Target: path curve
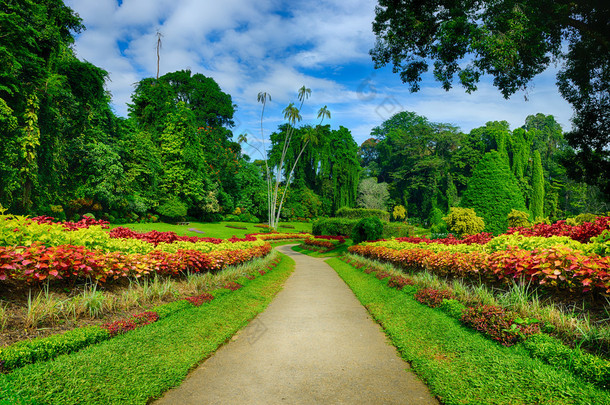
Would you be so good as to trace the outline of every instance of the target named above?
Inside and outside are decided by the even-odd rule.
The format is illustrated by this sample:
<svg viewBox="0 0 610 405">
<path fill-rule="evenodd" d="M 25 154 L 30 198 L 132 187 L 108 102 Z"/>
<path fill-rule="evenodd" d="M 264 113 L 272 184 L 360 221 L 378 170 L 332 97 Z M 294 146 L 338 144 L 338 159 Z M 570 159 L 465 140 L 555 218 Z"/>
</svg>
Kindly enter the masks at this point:
<svg viewBox="0 0 610 405">
<path fill-rule="evenodd" d="M 424 404 L 438 404 L 422 381 L 409 370 L 409 365 L 401 359 L 380 328 L 370 317 L 349 288 L 324 261 L 295 252 L 287 245 L 276 249 L 297 261 L 295 270 L 268 308 L 198 368 L 178 387 L 169 391 L 154 404 L 160 405 L 181 404 Z"/>
</svg>

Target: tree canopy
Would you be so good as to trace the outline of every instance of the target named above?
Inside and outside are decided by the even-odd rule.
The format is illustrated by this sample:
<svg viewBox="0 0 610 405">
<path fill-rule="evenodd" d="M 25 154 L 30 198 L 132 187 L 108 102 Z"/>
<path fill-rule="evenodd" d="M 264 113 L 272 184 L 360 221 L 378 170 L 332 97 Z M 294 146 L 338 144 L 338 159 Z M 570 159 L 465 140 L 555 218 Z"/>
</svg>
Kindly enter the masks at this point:
<svg viewBox="0 0 610 405">
<path fill-rule="evenodd" d="M 506 98 L 521 90 L 527 89 L 533 78 L 555 62 L 563 63 L 557 77 L 560 94 L 574 107 L 574 130 L 565 136 L 576 152 L 564 161 L 570 166 L 570 174 L 576 179 L 599 185 L 610 194 L 610 180 L 605 175 L 610 167 L 609 153 L 610 137 L 610 7 L 605 0 L 587 0 L 575 2 L 566 0 L 503 0 L 499 1 L 445 0 L 436 1 L 408 0 L 403 1 L 379 0 L 373 30 L 377 37 L 377 43 L 370 52 L 377 68 L 391 63 L 395 73 L 399 73 L 403 82 L 408 83 L 412 91 L 419 91 L 420 81 L 432 62 L 434 76 L 446 90 L 450 89 L 456 79 L 469 92 L 475 91 L 482 75 L 492 75 L 493 83 Z M 566 43 L 568 48 L 566 53 L 563 48 Z"/>
</svg>

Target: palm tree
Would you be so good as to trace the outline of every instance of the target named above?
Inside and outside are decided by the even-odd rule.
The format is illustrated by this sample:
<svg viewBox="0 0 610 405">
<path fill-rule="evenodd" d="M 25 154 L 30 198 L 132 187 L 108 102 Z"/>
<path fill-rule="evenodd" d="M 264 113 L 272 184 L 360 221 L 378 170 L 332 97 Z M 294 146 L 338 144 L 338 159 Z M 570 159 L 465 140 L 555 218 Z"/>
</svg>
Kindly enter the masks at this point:
<svg viewBox="0 0 610 405">
<path fill-rule="evenodd" d="M 321 120 L 319 124 L 317 125 L 321 125 L 324 118 L 331 118 L 331 114 L 326 105 L 325 106 L 321 108 L 318 112 L 317 118 L 321 118 Z"/>
</svg>

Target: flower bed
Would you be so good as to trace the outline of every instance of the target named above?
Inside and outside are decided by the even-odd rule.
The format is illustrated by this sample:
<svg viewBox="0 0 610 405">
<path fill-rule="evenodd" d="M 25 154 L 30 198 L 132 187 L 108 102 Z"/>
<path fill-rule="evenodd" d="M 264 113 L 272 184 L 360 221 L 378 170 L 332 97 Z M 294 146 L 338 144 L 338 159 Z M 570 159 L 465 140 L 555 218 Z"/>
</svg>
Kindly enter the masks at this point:
<svg viewBox="0 0 610 405">
<path fill-rule="evenodd" d="M 326 249 L 327 250 L 331 250 L 337 247 L 345 242 L 345 238 L 342 236 L 323 235 L 321 236 L 316 236 L 310 237 L 304 240 L 304 244 L 307 245 Z"/>
<path fill-rule="evenodd" d="M 526 282 L 531 282 L 552 291 L 561 290 L 565 292 L 578 294 L 591 292 L 605 294 L 610 293 L 610 257 L 602 257 L 594 254 L 587 255 L 567 247 L 556 247 L 535 250 L 511 249 L 490 254 L 483 252 L 435 252 L 421 248 L 397 250 L 382 246 L 369 245 L 350 246 L 349 252 L 373 259 L 391 263 L 399 267 L 417 271 L 425 270 L 443 276 L 466 278 L 495 282 L 510 282 L 515 279 L 521 279 Z"/>
<path fill-rule="evenodd" d="M 206 252 L 194 250 L 179 250 L 175 252 L 153 251 L 148 254 L 125 254 L 118 252 L 108 253 L 90 250 L 82 246 L 65 245 L 48 247 L 40 244 L 34 244 L 28 247 L 18 246 L 0 247 L 0 280 L 16 280 L 29 282 L 73 278 L 91 278 L 101 282 L 124 277 L 138 277 L 153 273 L 175 276 L 187 272 L 214 272 L 229 266 L 243 263 L 268 254 L 272 247 L 266 242 L 261 245 L 243 249 Z"/>
</svg>

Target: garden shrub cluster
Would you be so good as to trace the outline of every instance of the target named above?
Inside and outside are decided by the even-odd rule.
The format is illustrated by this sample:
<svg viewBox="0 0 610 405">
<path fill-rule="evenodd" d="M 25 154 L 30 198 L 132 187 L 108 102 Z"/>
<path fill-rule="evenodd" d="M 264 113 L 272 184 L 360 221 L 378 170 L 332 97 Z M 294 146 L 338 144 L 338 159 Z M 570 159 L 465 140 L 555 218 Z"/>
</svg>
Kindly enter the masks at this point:
<svg viewBox="0 0 610 405">
<path fill-rule="evenodd" d="M 362 219 L 372 217 L 376 217 L 382 221 L 388 222 L 390 220 L 390 216 L 389 212 L 382 210 L 377 209 L 355 208 L 342 207 L 338 209 L 335 213 L 336 217 L 342 218 L 355 219 Z"/>
<path fill-rule="evenodd" d="M 312 227 L 312 234 L 317 235 L 336 235 L 347 236 L 351 235 L 352 230 L 355 225 L 359 221 L 358 219 L 338 218 L 322 218 L 313 222 Z"/>
<path fill-rule="evenodd" d="M 321 235 L 319 236 L 315 236 L 308 238 L 304 240 L 304 244 L 310 246 L 324 249 L 328 251 L 333 249 L 345 243 L 345 239 L 343 236 L 329 235 Z"/>
<path fill-rule="evenodd" d="M 482 218 L 478 217 L 473 209 L 467 208 L 451 207 L 449 214 L 445 217 L 443 219 L 447 225 L 447 229 L 461 236 L 465 236 L 477 234 L 483 231 L 485 225 Z"/>
</svg>

